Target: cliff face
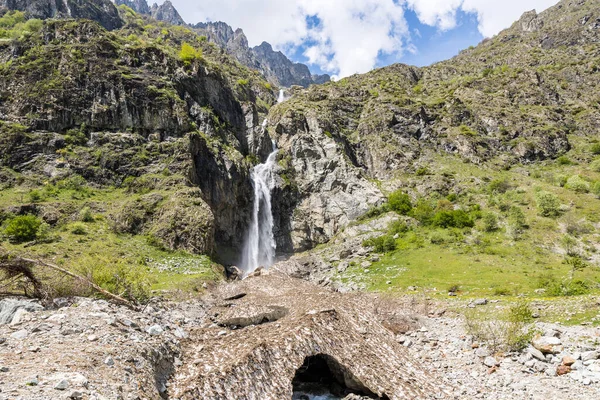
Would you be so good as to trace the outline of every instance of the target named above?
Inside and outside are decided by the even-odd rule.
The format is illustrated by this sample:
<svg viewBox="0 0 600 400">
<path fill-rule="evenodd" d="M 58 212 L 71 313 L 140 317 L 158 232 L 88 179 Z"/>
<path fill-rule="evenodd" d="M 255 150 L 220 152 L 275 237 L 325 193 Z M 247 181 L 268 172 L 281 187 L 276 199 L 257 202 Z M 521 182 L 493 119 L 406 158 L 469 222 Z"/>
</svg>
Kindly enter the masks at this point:
<svg viewBox="0 0 600 400">
<path fill-rule="evenodd" d="M 90 19 L 96 21 L 108 30 L 117 29 L 123 26 L 123 22 L 119 17 L 118 11 L 114 5 L 110 0 L 77 0 L 0 0 L 0 8 L 12 10 L 18 10 L 26 12 L 32 17 L 41 19 L 54 18 L 81 18 Z"/>
</svg>

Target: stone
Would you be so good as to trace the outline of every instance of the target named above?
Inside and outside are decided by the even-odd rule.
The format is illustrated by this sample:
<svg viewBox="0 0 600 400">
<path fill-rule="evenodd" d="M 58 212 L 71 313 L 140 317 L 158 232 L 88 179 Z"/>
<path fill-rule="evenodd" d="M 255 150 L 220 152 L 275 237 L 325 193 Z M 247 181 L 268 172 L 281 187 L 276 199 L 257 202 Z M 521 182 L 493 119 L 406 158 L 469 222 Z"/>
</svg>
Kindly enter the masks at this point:
<svg viewBox="0 0 600 400">
<path fill-rule="evenodd" d="M 37 386 L 39 383 L 39 381 L 37 377 L 32 377 L 27 380 L 26 379 L 25 385 L 28 386 Z"/>
<path fill-rule="evenodd" d="M 29 334 L 27 330 L 25 329 L 11 333 L 13 334 L 10 335 L 11 338 L 19 340 L 23 340 L 23 339 L 27 338 L 28 334 Z"/>
<path fill-rule="evenodd" d="M 19 319 L 23 317 L 23 312 L 36 312 L 40 311 L 44 309 L 41 305 L 28 301 L 6 299 L 1 301 L 0 302 L 0 324 L 12 324 L 16 313 L 20 310 L 22 310 Z"/>
<path fill-rule="evenodd" d="M 104 363 L 108 366 L 114 366 L 115 362 L 113 358 L 110 356 L 108 356 L 104 361 Z"/>
<path fill-rule="evenodd" d="M 160 335 L 164 332 L 163 328 L 159 325 L 154 325 L 146 329 L 146 331 L 149 335 L 156 336 Z"/>
<path fill-rule="evenodd" d="M 552 336 L 538 336 L 533 339 L 532 343 L 533 347 L 545 354 L 555 354 L 560 353 L 563 349 L 562 343 L 560 339 L 556 337 Z"/>
<path fill-rule="evenodd" d="M 537 349 L 531 346 L 527 348 L 527 352 L 532 356 L 537 359 L 541 361 L 546 361 L 546 359 L 543 353 Z"/>
<path fill-rule="evenodd" d="M 476 306 L 480 306 L 488 304 L 488 300 L 484 298 L 480 299 L 477 299 L 472 302 L 472 304 Z"/>
<path fill-rule="evenodd" d="M 482 358 L 490 356 L 490 353 L 488 349 L 484 348 L 477 348 L 477 350 L 475 352 L 476 356 Z"/>
<path fill-rule="evenodd" d="M 494 357 L 489 356 L 485 358 L 483 362 L 487 367 L 494 367 L 498 365 L 499 364 Z"/>
<path fill-rule="evenodd" d="M 64 379 L 59 381 L 54 385 L 54 389 L 59 390 L 66 390 L 69 386 L 69 382 L 66 380 Z"/>
<path fill-rule="evenodd" d="M 559 365 L 556 369 L 556 374 L 560 376 L 565 375 L 571 372 L 571 367 L 566 365 Z"/>
<path fill-rule="evenodd" d="M 586 351 L 588 352 L 583 352 L 581 355 L 581 360 L 585 362 L 586 361 L 595 360 L 599 358 L 600 358 L 600 352 L 596 351 Z"/>
<path fill-rule="evenodd" d="M 96 335 L 90 335 L 87 337 L 88 341 L 93 342 L 97 341 L 98 340 L 98 336 Z"/>
<path fill-rule="evenodd" d="M 79 400 L 83 399 L 83 393 L 79 391 L 75 390 L 69 394 L 68 398 L 72 400 Z"/>
<path fill-rule="evenodd" d="M 9 368 L 5 366 L 1 366 L 3 367 L 0 367 L 0 372 L 8 372 L 9 370 Z"/>
<path fill-rule="evenodd" d="M 561 361 L 562 365 L 569 366 L 569 367 L 575 363 L 576 361 L 577 360 L 572 357 L 567 355 L 563 357 Z"/>
</svg>

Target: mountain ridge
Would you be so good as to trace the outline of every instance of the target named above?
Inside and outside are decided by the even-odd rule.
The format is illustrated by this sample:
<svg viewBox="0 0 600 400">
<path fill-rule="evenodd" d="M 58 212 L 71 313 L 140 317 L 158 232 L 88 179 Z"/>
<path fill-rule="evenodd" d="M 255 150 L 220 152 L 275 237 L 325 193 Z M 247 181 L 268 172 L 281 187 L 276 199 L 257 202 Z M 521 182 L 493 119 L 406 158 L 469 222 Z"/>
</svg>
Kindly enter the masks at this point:
<svg viewBox="0 0 600 400">
<path fill-rule="evenodd" d="M 259 70 L 273 85 L 288 87 L 295 85 L 306 87 L 312 84 L 320 84 L 330 81 L 330 75 L 312 75 L 308 67 L 304 64 L 291 62 L 283 53 L 274 51 L 269 43 L 264 42 L 259 46 L 249 47 L 248 42 L 243 30 L 239 28 L 235 30 L 225 22 L 219 21 L 215 22 L 202 22 L 188 25 L 197 30 L 198 34 L 206 36 L 210 41 L 225 49 L 232 55 L 246 66 Z M 187 25 L 183 20 L 171 2 L 167 0 L 159 6 L 156 3 L 150 8 L 145 0 L 114 0 L 115 4 L 128 6 L 138 13 L 151 15 L 155 19 L 176 25 Z"/>
</svg>

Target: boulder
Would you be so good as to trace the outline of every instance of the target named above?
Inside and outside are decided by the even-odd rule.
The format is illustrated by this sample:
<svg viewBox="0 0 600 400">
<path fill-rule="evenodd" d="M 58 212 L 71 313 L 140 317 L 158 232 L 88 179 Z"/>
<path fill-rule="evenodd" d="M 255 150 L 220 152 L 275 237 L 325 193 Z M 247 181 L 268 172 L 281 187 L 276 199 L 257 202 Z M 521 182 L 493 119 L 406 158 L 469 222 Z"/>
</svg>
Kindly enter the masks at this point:
<svg viewBox="0 0 600 400">
<path fill-rule="evenodd" d="M 6 324 L 13 323 L 13 320 L 20 309 L 27 312 L 35 312 L 40 311 L 44 309 L 44 307 L 36 303 L 29 301 L 8 299 L 0 301 L 0 324 Z"/>
<path fill-rule="evenodd" d="M 560 353 L 563 349 L 562 343 L 560 339 L 556 337 L 552 336 L 553 337 L 547 336 L 537 336 L 532 340 L 533 347 L 545 354 L 555 354 Z"/>
</svg>

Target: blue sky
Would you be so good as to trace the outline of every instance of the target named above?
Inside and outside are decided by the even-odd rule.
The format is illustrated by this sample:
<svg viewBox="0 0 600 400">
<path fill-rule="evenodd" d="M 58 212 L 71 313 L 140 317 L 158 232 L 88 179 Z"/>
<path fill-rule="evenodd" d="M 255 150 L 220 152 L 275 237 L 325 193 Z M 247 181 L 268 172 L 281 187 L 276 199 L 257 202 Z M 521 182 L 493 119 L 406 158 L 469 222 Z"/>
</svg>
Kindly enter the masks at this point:
<svg viewBox="0 0 600 400">
<path fill-rule="evenodd" d="M 456 15 L 457 23 L 455 28 L 448 30 L 441 30 L 437 27 L 421 23 L 415 12 L 407 9 L 404 14 L 410 31 L 410 43 L 414 46 L 411 52 L 407 50 L 401 53 L 385 54 L 379 54 L 374 67 L 377 68 L 396 63 L 401 63 L 419 66 L 425 66 L 454 57 L 462 50 L 480 43 L 484 38 L 478 28 L 477 14 L 469 13 L 459 10 Z M 308 58 L 302 54 L 311 43 L 307 41 L 285 53 L 293 62 L 308 63 Z M 330 72 L 321 69 L 318 65 L 314 64 L 309 66 L 313 73 L 321 74 Z M 307 17 L 307 26 L 314 26 L 319 24 L 318 17 Z"/>
<path fill-rule="evenodd" d="M 555 4 L 558 0 L 310 0 L 221 0 L 217 1 L 171 0 L 187 22 L 224 21 L 233 27 L 243 29 L 252 47 L 266 41 L 295 61 L 306 63 L 314 73 L 326 73 L 338 77 L 342 77 L 398 62 L 420 66 L 451 58 L 461 50 L 477 44 L 485 37 L 491 37 L 508 27 L 525 12 L 534 9 L 540 12 Z"/>
</svg>

